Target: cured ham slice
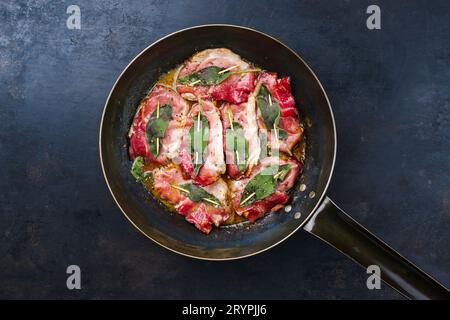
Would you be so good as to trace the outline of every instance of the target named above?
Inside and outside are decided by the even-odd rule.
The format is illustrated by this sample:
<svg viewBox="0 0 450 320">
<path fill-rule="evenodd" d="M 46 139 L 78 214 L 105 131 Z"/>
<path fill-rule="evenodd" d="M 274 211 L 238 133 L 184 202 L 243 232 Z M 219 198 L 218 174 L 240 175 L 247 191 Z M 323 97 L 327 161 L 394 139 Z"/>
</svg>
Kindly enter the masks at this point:
<svg viewBox="0 0 450 320">
<path fill-rule="evenodd" d="M 223 151 L 223 136 L 222 123 L 219 115 L 219 111 L 213 103 L 209 101 L 201 101 L 193 106 L 187 116 L 185 126 L 183 131 L 179 157 L 181 167 L 186 176 L 193 180 L 194 183 L 203 186 L 211 184 L 218 180 L 221 174 L 225 173 L 226 169 Z"/>
<path fill-rule="evenodd" d="M 182 136 L 184 123 L 189 107 L 185 100 L 176 92 L 169 88 L 163 85 L 156 85 L 145 100 L 141 103 L 135 116 L 131 127 L 129 133 L 130 144 L 129 149 L 129 155 L 132 160 L 139 156 L 143 157 L 146 163 L 157 163 L 161 164 L 174 159 L 178 154 Z M 159 129 L 159 134 L 153 131 Z"/>
<path fill-rule="evenodd" d="M 248 220 L 252 222 L 263 216 L 266 213 L 270 211 L 274 212 L 282 208 L 289 198 L 287 191 L 293 186 L 300 171 L 300 163 L 293 158 L 289 157 L 282 158 L 274 157 L 265 157 L 253 171 L 251 176 L 242 180 L 234 180 L 229 183 L 233 207 L 237 214 L 245 216 Z M 253 183 L 253 189 L 248 186 Z M 264 178 L 260 178 L 263 174 Z"/>
<path fill-rule="evenodd" d="M 277 74 L 265 71 L 260 74 L 258 79 L 254 94 L 257 104 L 258 125 L 262 136 L 266 137 L 268 145 L 273 149 L 278 149 L 283 152 L 290 154 L 294 146 L 301 140 L 303 132 L 295 106 L 295 102 L 291 92 L 290 79 L 288 76 L 277 80 Z M 279 123 L 276 126 L 278 130 L 275 130 L 273 124 L 275 121 Z M 275 120 L 278 108 L 279 112 L 278 120 Z"/>
<path fill-rule="evenodd" d="M 207 234 L 211 231 L 213 225 L 219 226 L 228 219 L 230 209 L 227 205 L 227 201 L 226 197 L 228 188 L 226 183 L 221 179 L 206 187 L 200 187 L 193 184 L 191 180 L 184 178 L 179 167 L 172 164 L 171 166 L 158 168 L 153 170 L 153 193 L 164 202 L 174 207 L 179 214 L 184 216 L 187 221 L 195 225 L 198 229 Z"/>
<path fill-rule="evenodd" d="M 253 168 L 258 162 L 261 150 L 258 135 L 258 126 L 256 120 L 256 106 L 254 96 L 250 96 L 247 102 L 239 105 L 226 103 L 221 106 L 221 114 L 224 131 L 224 151 L 226 156 L 227 172 L 230 177 L 234 179 L 239 179 L 250 175 Z"/>
<path fill-rule="evenodd" d="M 179 71 L 176 83 L 176 90 L 186 99 L 196 101 L 199 97 L 205 99 L 224 100 L 234 104 L 239 104 L 247 101 L 249 95 L 254 89 L 256 76 L 254 72 L 241 72 L 253 69 L 250 65 L 241 59 L 239 56 L 228 49 L 222 48 L 217 49 L 207 49 L 196 54 L 186 61 Z"/>
</svg>

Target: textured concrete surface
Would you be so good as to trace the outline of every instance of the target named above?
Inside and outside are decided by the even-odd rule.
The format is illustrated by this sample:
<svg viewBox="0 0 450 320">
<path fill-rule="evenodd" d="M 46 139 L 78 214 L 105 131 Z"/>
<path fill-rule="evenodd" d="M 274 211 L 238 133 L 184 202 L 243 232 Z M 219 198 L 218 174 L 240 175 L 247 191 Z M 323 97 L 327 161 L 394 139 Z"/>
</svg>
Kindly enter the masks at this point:
<svg viewBox="0 0 450 320">
<path fill-rule="evenodd" d="M 173 254 L 147 240 L 128 223 L 113 202 L 104 182 L 98 158 L 98 126 L 104 102 L 113 83 L 122 69 L 141 49 L 162 36 L 181 28 L 203 23 L 229 23 L 249 26 L 274 35 L 300 53 L 315 71 L 325 87 L 334 106 L 339 142 L 337 164 L 329 195 L 354 217 L 402 253 L 450 287 L 450 147 L 450 4 L 442 1 L 402 1 L 176 1 L 65 1 L 3 1 L 0 7 L 0 298 L 307 298 L 396 299 L 401 297 L 385 285 L 379 290 L 370 291 L 365 287 L 366 274 L 363 270 L 331 248 L 304 232 L 299 232 L 286 242 L 268 252 L 245 260 L 221 263 L 196 261 Z M 82 268 L 82 291 L 67 291 L 65 268 L 75 263 Z M 370 31 L 365 26 L 367 6 L 375 2 L 380 5 L 382 12 L 382 30 Z M 81 30 L 68 30 L 66 9 L 72 3 L 81 7 Z"/>
</svg>

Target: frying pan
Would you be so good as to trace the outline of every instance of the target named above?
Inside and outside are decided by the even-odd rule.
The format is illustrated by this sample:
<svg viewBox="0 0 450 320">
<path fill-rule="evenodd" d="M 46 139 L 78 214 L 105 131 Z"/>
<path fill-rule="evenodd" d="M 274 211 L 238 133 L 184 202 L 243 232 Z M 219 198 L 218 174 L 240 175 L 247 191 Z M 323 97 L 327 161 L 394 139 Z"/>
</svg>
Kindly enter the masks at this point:
<svg viewBox="0 0 450 320">
<path fill-rule="evenodd" d="M 335 161 L 337 144 L 335 123 L 331 106 L 323 87 L 313 72 L 298 54 L 276 39 L 259 31 L 232 25 L 202 25 L 175 32 L 157 41 L 138 54 L 123 71 L 114 85 L 106 101 L 100 126 L 99 144 L 101 165 L 107 184 L 116 203 L 130 222 L 146 236 L 167 249 L 189 257 L 211 260 L 227 260 L 247 257 L 264 251 L 278 244 L 301 228 L 330 244 L 364 267 L 376 264 L 380 269 L 382 279 L 408 298 L 427 299 L 442 299 L 450 297 L 449 291 L 436 281 L 372 234 L 345 213 L 325 195 L 331 178 Z M 305 125 L 306 147 L 306 158 L 300 183 L 307 185 L 306 190 L 300 192 L 299 183 L 294 186 L 290 211 L 270 214 L 253 224 L 245 223 L 214 230 L 208 235 L 204 235 L 178 215 L 167 211 L 165 207 L 152 198 L 141 185 L 135 182 L 130 172 L 131 163 L 127 151 L 127 133 L 138 104 L 161 74 L 173 68 L 197 51 L 225 46 L 243 57 L 268 70 L 291 76 L 293 93 L 303 119 L 309 119 Z"/>
</svg>

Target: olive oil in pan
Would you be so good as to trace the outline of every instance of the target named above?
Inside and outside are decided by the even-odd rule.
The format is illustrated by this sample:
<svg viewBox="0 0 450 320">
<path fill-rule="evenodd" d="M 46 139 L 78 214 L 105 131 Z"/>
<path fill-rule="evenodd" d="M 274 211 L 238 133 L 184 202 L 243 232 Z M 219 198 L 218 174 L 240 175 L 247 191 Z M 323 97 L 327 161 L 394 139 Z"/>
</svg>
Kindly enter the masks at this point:
<svg viewBox="0 0 450 320">
<path fill-rule="evenodd" d="M 159 78 L 157 82 L 158 84 L 162 84 L 170 86 L 172 86 L 174 79 L 174 77 L 178 69 L 178 67 L 175 68 L 170 70 L 164 74 Z"/>
</svg>

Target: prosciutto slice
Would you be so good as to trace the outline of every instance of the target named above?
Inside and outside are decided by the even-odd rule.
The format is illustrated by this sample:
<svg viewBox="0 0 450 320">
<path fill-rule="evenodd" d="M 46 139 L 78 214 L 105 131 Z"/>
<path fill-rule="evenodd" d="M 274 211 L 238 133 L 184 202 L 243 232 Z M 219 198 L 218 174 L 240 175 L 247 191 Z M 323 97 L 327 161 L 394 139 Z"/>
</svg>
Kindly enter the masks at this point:
<svg viewBox="0 0 450 320">
<path fill-rule="evenodd" d="M 163 85 L 156 85 L 145 100 L 141 103 L 135 116 L 131 127 L 129 133 L 130 144 L 129 149 L 129 155 L 132 160 L 139 156 L 143 157 L 148 164 L 149 162 L 162 164 L 174 159 L 178 155 L 185 118 L 188 112 L 189 107 L 185 100 L 175 91 Z M 166 105 L 170 106 L 171 110 L 171 118 L 168 124 L 161 142 L 161 147 L 156 157 L 150 152 L 150 145 L 148 141 L 147 129 L 147 125 L 153 113 L 157 112 L 158 104 L 160 108 Z"/>
<path fill-rule="evenodd" d="M 219 111 L 213 103 L 209 101 L 201 101 L 193 106 L 187 116 L 183 131 L 179 157 L 181 167 L 186 176 L 193 180 L 194 183 L 203 186 L 210 185 L 219 179 L 221 174 L 225 173 L 226 168 L 223 151 L 223 134 L 222 123 L 219 115 Z M 191 134 L 192 130 L 196 130 L 200 126 L 203 131 L 205 124 L 204 125 L 203 118 L 207 123 L 207 129 L 204 134 L 200 143 L 204 142 L 206 148 L 199 148 L 200 152 L 192 150 L 193 146 L 197 146 L 200 141 L 192 141 Z M 199 125 L 199 117 L 201 121 Z"/>
<path fill-rule="evenodd" d="M 198 229 L 207 234 L 211 231 L 213 225 L 218 226 L 228 219 L 230 209 L 227 205 L 226 199 L 228 188 L 226 183 L 221 179 L 217 180 L 214 184 L 201 188 L 215 198 L 209 201 L 216 202 L 216 204 L 204 200 L 194 201 L 189 197 L 193 197 L 193 191 L 190 193 L 181 190 L 189 191 L 186 186 L 192 183 L 192 181 L 184 178 L 179 167 L 171 164 L 171 166 L 158 168 L 153 170 L 153 191 L 157 197 L 174 207 L 179 214 L 185 217 L 187 221 L 195 225 Z"/>
<path fill-rule="evenodd" d="M 278 127 L 284 131 L 285 135 L 282 137 L 275 133 L 273 128 L 267 128 L 262 117 L 261 110 L 257 107 L 258 124 L 261 135 L 267 137 L 267 143 L 273 149 L 278 149 L 291 155 L 292 148 L 301 140 L 303 132 L 303 128 L 300 123 L 298 115 L 295 106 L 295 100 L 291 93 L 290 79 L 288 76 L 277 80 L 277 73 L 263 71 L 258 78 L 256 87 L 253 95 L 257 96 L 263 84 L 270 94 L 272 102 L 276 102 L 279 106 L 280 112 Z"/>
<path fill-rule="evenodd" d="M 249 95 L 254 89 L 256 76 L 254 72 L 242 73 L 235 73 L 245 70 L 251 69 L 250 65 L 244 61 L 239 56 L 228 49 L 221 48 L 215 49 L 208 49 L 200 52 L 194 55 L 188 60 L 184 64 L 179 71 L 177 79 L 176 90 L 186 99 L 196 101 L 199 97 L 205 99 L 224 100 L 234 104 L 239 104 L 247 101 Z M 180 83 L 180 79 L 211 66 L 219 67 L 224 69 L 235 67 L 230 72 L 234 73 L 221 83 L 213 85 L 184 84 Z"/>
<path fill-rule="evenodd" d="M 221 114 L 224 131 L 224 151 L 226 156 L 227 172 L 230 177 L 234 179 L 240 179 L 250 175 L 253 168 L 258 162 L 261 150 L 258 135 L 258 127 L 256 119 L 256 105 L 254 96 L 250 96 L 247 102 L 239 105 L 234 104 L 224 103 L 221 108 Z M 245 139 L 245 144 L 240 144 L 237 139 Z"/>
<path fill-rule="evenodd" d="M 266 213 L 270 211 L 274 212 L 282 208 L 289 198 L 287 191 L 292 188 L 300 171 L 300 163 L 292 157 L 280 158 L 271 156 L 262 159 L 260 163 L 253 171 L 251 176 L 242 180 L 232 180 L 229 185 L 231 194 L 233 208 L 237 214 L 245 216 L 249 221 L 253 222 L 264 215 Z M 287 164 L 290 165 L 289 169 L 282 180 L 277 182 L 275 191 L 266 197 L 247 205 L 243 201 L 242 196 L 245 188 L 250 181 L 259 173 L 263 170 L 270 167 L 276 166 L 280 167 Z"/>
</svg>

